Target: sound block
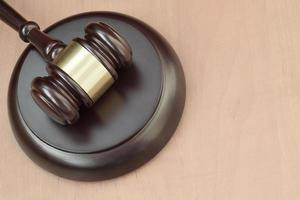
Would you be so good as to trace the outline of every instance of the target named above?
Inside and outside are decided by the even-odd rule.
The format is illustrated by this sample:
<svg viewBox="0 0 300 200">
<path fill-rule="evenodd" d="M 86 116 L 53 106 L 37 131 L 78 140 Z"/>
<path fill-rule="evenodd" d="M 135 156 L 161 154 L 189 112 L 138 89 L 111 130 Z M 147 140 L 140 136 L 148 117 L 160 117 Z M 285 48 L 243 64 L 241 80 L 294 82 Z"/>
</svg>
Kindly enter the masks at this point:
<svg viewBox="0 0 300 200">
<path fill-rule="evenodd" d="M 113 178 L 134 170 L 154 157 L 166 144 L 174 133 L 182 114 L 185 100 L 185 80 L 180 62 L 173 49 L 161 35 L 141 21 L 125 15 L 109 12 L 94 12 L 81 14 L 64 19 L 56 23 L 45 30 L 51 36 L 61 40 L 67 44 L 74 38 L 84 36 L 84 26 L 91 22 L 103 22 L 110 25 L 126 38 L 132 48 L 133 54 L 133 66 L 127 70 L 121 71 L 118 80 L 91 109 L 81 109 L 81 118 L 75 125 L 67 126 L 59 125 L 46 116 L 34 102 L 30 95 L 31 81 L 38 76 L 46 76 L 46 63 L 32 46 L 28 46 L 19 59 L 16 65 L 11 79 L 8 97 L 9 112 L 11 125 L 18 142 L 29 157 L 40 166 L 55 174 L 66 178 L 84 181 L 93 181 Z"/>
</svg>

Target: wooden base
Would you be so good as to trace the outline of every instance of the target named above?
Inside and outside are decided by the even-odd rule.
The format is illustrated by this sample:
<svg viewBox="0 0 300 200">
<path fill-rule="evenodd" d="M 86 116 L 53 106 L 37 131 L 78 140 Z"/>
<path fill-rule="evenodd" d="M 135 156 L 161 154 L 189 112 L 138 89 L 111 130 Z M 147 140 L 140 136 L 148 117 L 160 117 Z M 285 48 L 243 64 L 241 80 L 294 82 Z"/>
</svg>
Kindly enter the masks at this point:
<svg viewBox="0 0 300 200">
<path fill-rule="evenodd" d="M 34 49 L 30 45 L 22 54 L 16 66 L 11 79 L 8 98 L 10 121 L 16 137 L 19 143 L 30 158 L 40 166 L 57 175 L 72 179 L 88 181 L 102 180 L 116 177 L 135 169 L 148 161 L 162 149 L 174 133 L 183 111 L 185 96 L 185 82 L 183 72 L 179 61 L 175 53 L 165 40 L 154 30 L 139 20 L 121 14 L 106 12 L 95 12 L 81 14 L 67 18 L 47 28 L 45 32 L 56 38 L 68 43 L 75 37 L 83 36 L 84 28 L 88 23 L 101 21 L 109 24 L 127 39 L 133 50 L 133 68 L 120 73 L 120 78 L 110 90 L 90 109 L 82 110 L 81 117 L 78 123 L 73 126 L 64 127 L 50 120 L 38 107 L 33 101 L 30 95 L 30 83 L 36 76 L 46 76 L 45 68 L 46 64 Z"/>
</svg>

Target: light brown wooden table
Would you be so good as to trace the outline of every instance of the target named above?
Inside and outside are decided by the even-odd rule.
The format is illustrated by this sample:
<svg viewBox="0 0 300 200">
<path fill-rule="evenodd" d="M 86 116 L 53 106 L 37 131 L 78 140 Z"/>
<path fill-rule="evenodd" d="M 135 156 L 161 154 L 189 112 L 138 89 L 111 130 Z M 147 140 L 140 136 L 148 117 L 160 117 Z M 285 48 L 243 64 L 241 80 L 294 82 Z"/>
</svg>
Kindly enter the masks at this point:
<svg viewBox="0 0 300 200">
<path fill-rule="evenodd" d="M 67 180 L 48 173 L 30 161 L 17 144 L 9 124 L 7 109 L 7 90 L 10 76 L 17 59 L 26 46 L 9 27 L 0 22 L 0 182 L 0 200 L 91 200 L 95 199 L 112 200 L 267 200 L 300 200 L 300 0 L 294 0 L 121 0 L 31 0 L 7 0 L 11 4 L 28 18 L 36 20 L 44 28 L 62 18 L 81 12 L 99 10 L 109 10 L 125 13 L 141 19 L 161 32 L 175 48 L 183 64 L 187 83 L 186 107 L 180 124 L 175 135 L 166 147 L 150 162 L 136 171 L 122 177 L 104 182 L 84 183 Z"/>
</svg>

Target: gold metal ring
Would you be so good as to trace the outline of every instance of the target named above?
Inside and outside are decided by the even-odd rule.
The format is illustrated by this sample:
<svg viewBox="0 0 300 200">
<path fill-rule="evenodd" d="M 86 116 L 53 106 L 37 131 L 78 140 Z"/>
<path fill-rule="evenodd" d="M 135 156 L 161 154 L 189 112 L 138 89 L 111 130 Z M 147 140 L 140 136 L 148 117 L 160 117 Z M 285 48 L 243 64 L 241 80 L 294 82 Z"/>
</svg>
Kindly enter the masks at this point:
<svg viewBox="0 0 300 200">
<path fill-rule="evenodd" d="M 96 58 L 86 49 L 77 42 L 72 41 L 58 56 L 52 63 L 57 66 L 70 76 L 88 95 L 94 102 L 114 83 L 114 79 L 110 73 L 100 61 Z"/>
</svg>

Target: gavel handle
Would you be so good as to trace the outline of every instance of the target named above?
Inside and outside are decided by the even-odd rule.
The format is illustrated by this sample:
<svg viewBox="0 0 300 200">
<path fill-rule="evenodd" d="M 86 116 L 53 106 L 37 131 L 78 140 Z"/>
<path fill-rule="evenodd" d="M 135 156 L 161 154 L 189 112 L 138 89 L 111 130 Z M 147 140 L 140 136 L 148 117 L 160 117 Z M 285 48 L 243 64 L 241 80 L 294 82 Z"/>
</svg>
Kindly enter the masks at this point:
<svg viewBox="0 0 300 200">
<path fill-rule="evenodd" d="M 24 24 L 28 21 L 16 11 L 4 1 L 2 0 L 0 0 L 0 17 L 2 21 L 3 21 L 12 28 L 17 31 L 19 31 L 19 30 L 22 26 Z"/>
<path fill-rule="evenodd" d="M 37 23 L 30 21 L 28 21 L 9 5 L 3 0 L 0 0 L 0 19 L 12 28 L 18 32 L 20 37 L 23 41 L 31 43 L 38 51 L 47 62 L 51 62 L 57 55 L 65 46 L 63 42 L 54 39 L 49 36 L 41 31 Z"/>
</svg>

